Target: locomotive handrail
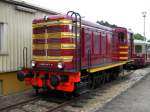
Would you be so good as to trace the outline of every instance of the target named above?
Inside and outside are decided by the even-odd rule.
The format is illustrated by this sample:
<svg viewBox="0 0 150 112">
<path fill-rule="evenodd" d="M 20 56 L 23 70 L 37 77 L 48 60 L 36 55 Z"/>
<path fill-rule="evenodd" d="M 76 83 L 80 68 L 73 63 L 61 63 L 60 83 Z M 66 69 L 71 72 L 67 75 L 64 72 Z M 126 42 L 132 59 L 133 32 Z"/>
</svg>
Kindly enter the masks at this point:
<svg viewBox="0 0 150 112">
<path fill-rule="evenodd" d="M 71 16 L 76 15 L 74 11 L 69 11 L 67 13 L 68 16 L 70 15 L 73 21 L 73 17 Z M 74 67 L 77 68 L 77 63 L 76 63 L 76 59 L 74 63 Z M 78 37 L 76 36 L 76 30 L 75 30 L 75 37 Z M 76 54 L 77 50 L 75 51 L 75 57 L 77 53 Z M 75 38 L 75 44 L 76 44 L 76 38 Z M 72 32 L 73 32 L 73 28 L 72 28 Z M 76 19 L 76 18 L 75 18 Z M 75 28 L 76 29 L 76 28 Z M 76 47 L 77 47 L 77 46 Z M 76 58 L 77 58 L 77 57 Z"/>
<path fill-rule="evenodd" d="M 75 35 L 76 39 L 75 37 L 76 50 L 77 49 L 75 53 L 76 57 L 76 59 L 78 59 L 77 56 L 78 58 L 78 40 L 77 36 L 78 38 L 77 32 L 78 34 L 78 20 L 79 18 L 79 22 L 80 36 L 81 34 L 81 18 L 80 14 L 73 11 L 68 11 L 67 13 L 68 17 L 70 13 L 71 15 L 72 20 L 74 20 L 74 19 L 73 16 L 75 16 L 75 21 L 74 21 L 75 23 Z M 80 61 L 79 59 L 80 64 L 80 70 L 81 68 L 81 37 L 80 39 L 80 46 L 79 44 L 80 52 Z M 76 68 L 78 68 L 77 61 L 78 60 L 76 60 L 75 64 Z M 72 31 L 73 33 L 73 28 Z"/>
<path fill-rule="evenodd" d="M 24 47 L 23 50 L 23 68 L 27 68 L 27 47 Z"/>
<path fill-rule="evenodd" d="M 89 48 L 88 50 L 88 58 L 87 56 L 88 60 L 88 70 L 90 66 L 91 68 L 91 52 Z"/>
<path fill-rule="evenodd" d="M 75 13 L 77 14 L 77 17 L 79 17 L 79 23 L 80 35 L 80 43 L 79 47 L 80 51 L 80 62 L 79 60 L 80 64 L 80 69 L 81 71 L 82 63 L 82 56 L 81 58 L 82 54 L 82 47 L 81 49 L 82 45 L 82 37 L 81 39 L 82 32 L 81 19 L 81 15 L 79 13 Z"/>
</svg>

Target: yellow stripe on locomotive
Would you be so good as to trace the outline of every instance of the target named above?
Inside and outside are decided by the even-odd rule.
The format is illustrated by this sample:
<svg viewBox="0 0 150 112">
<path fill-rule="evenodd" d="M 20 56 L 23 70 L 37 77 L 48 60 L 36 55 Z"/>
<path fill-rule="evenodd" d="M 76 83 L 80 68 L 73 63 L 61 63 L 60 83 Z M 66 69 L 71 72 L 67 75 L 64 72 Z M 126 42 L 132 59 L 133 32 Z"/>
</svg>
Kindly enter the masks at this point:
<svg viewBox="0 0 150 112">
<path fill-rule="evenodd" d="M 62 61 L 63 62 L 71 62 L 73 58 L 73 56 L 33 56 L 33 60 L 36 61 L 45 61 L 58 62 Z"/>
<path fill-rule="evenodd" d="M 75 33 L 69 32 L 59 32 L 55 33 L 48 33 L 46 34 L 47 36 L 46 35 L 45 37 L 45 33 L 39 34 L 34 34 L 33 33 L 32 38 L 36 39 L 49 38 L 75 38 Z M 79 36 L 79 34 L 76 35 Z"/>
</svg>

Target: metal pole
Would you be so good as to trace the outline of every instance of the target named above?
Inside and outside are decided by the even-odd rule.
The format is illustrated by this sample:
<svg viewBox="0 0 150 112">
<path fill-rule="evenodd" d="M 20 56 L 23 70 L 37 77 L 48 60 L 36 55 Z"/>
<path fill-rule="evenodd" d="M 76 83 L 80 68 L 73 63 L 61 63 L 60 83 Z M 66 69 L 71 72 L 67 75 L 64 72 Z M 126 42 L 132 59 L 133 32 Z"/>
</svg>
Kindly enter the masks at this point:
<svg viewBox="0 0 150 112">
<path fill-rule="evenodd" d="M 147 12 L 143 11 L 145 12 L 142 12 L 142 13 L 144 20 L 144 32 L 143 32 L 145 40 L 144 38 L 145 42 L 146 41 L 145 30 L 145 20 Z"/>
</svg>

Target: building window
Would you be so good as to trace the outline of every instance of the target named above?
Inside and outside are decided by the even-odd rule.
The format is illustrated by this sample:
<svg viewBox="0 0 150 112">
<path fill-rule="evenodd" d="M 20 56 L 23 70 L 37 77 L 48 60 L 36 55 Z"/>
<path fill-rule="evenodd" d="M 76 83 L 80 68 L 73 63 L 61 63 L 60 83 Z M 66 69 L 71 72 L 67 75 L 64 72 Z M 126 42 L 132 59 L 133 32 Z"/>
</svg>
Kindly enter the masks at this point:
<svg viewBox="0 0 150 112">
<path fill-rule="evenodd" d="M 6 29 L 7 25 L 8 24 L 2 23 L 0 23 L 0 55 L 1 55 L 7 54 L 7 50 L 6 46 L 7 48 L 6 39 L 6 31 L 7 27 Z"/>
</svg>

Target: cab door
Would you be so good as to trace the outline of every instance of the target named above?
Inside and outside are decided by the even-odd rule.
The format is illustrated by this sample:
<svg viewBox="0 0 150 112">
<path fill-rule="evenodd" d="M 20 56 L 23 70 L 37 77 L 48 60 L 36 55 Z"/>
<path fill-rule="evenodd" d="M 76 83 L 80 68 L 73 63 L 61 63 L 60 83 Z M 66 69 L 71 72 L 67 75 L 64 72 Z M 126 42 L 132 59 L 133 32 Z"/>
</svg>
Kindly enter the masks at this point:
<svg viewBox="0 0 150 112">
<path fill-rule="evenodd" d="M 119 56 L 118 55 L 118 49 L 119 51 L 118 44 L 118 37 L 117 32 L 113 31 L 112 40 L 111 39 L 112 43 L 112 60 L 113 62 L 118 61 Z"/>
<path fill-rule="evenodd" d="M 82 53 L 83 51 L 82 56 L 82 67 L 85 68 L 89 68 L 91 65 L 91 61 L 92 47 L 92 42 L 91 44 L 92 38 L 92 31 L 89 30 L 91 29 L 83 28 L 82 31 L 82 38 L 83 36 L 82 43 Z"/>
<path fill-rule="evenodd" d="M 129 48 L 128 44 L 127 29 L 125 28 L 115 28 L 114 33 L 113 31 L 114 35 L 114 36 L 113 40 L 114 39 L 113 43 L 115 47 L 114 46 L 114 50 L 113 53 L 114 51 L 114 56 L 112 57 L 116 60 L 114 61 L 124 61 L 128 60 L 128 48 Z"/>
</svg>

